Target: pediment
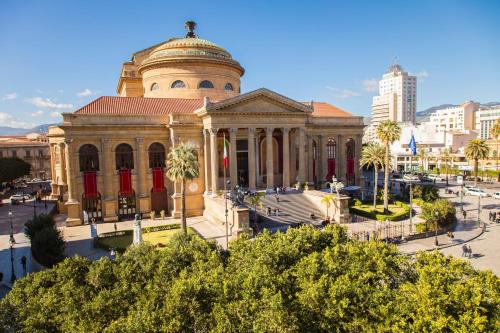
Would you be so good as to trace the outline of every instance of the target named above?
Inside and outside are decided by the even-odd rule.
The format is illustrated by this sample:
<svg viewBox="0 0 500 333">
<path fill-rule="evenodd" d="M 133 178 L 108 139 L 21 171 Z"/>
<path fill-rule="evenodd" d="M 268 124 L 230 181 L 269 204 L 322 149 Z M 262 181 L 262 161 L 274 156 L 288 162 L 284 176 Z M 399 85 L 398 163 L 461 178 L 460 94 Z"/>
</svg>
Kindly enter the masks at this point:
<svg viewBox="0 0 500 333">
<path fill-rule="evenodd" d="M 215 103 L 208 103 L 201 109 L 195 112 L 200 115 L 205 114 L 223 113 L 246 114 L 309 114 L 313 111 L 311 107 L 284 96 L 263 88 L 257 90 Z"/>
</svg>

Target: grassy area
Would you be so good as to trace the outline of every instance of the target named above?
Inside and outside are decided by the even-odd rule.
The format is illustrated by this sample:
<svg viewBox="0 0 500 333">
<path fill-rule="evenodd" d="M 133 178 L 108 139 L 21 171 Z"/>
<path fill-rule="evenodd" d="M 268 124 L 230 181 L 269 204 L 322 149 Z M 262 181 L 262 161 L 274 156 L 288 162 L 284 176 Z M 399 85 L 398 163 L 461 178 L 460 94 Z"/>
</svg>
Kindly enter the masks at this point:
<svg viewBox="0 0 500 333">
<path fill-rule="evenodd" d="M 108 237 L 104 238 L 100 238 L 98 241 L 100 247 L 105 249 L 114 248 L 120 251 L 123 251 L 132 244 L 133 240 L 133 232 L 127 232 L 126 234 L 122 235 Z M 142 237 L 144 242 L 148 242 L 160 248 L 164 245 L 177 233 L 181 232 L 181 229 L 169 229 L 171 230 L 166 230 L 147 232 L 143 232 Z M 190 228 L 188 228 L 188 233 L 194 233 L 194 231 Z"/>
<path fill-rule="evenodd" d="M 401 220 L 409 216 L 409 206 L 406 204 L 398 201 L 392 204 L 389 204 L 389 214 L 387 215 L 384 214 L 384 208 L 382 204 L 378 204 L 374 210 L 372 204 L 364 204 L 351 207 L 351 213 L 380 221 L 385 221 L 386 219 L 389 221 L 396 221 Z"/>
</svg>

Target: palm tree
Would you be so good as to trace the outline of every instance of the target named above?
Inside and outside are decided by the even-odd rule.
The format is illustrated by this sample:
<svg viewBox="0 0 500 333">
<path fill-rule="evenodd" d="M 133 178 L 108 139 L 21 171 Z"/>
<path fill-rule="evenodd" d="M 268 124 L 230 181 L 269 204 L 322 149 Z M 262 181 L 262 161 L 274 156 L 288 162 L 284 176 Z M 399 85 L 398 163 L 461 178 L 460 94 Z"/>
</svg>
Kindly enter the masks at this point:
<svg viewBox="0 0 500 333">
<path fill-rule="evenodd" d="M 491 136 L 495 139 L 496 143 L 496 170 L 498 173 L 499 167 L 499 149 L 500 129 L 500 118 L 498 119 L 497 119 L 491 128 Z"/>
<path fill-rule="evenodd" d="M 333 194 L 329 194 L 331 195 L 326 195 L 321 199 L 321 203 L 324 203 L 326 207 L 326 215 L 325 220 L 328 220 L 329 218 L 329 209 L 331 205 L 331 204 L 334 200 Z"/>
<path fill-rule="evenodd" d="M 425 171 L 424 164 L 425 166 L 425 162 L 428 158 L 428 152 L 424 149 L 420 149 L 418 152 L 418 157 L 421 162 L 422 170 L 423 173 Z"/>
<path fill-rule="evenodd" d="M 390 145 L 395 141 L 399 139 L 401 134 L 401 129 L 397 122 L 388 120 L 382 122 L 378 125 L 376 129 L 376 133 L 381 142 L 385 147 L 385 164 L 384 195 L 384 213 L 387 214 L 388 212 L 388 190 L 389 176 L 390 152 Z"/>
<path fill-rule="evenodd" d="M 363 148 L 360 161 L 361 166 L 374 166 L 374 187 L 373 204 L 373 208 L 376 209 L 376 202 L 378 186 L 378 172 L 379 166 L 384 166 L 384 160 L 383 158 L 385 151 L 384 147 L 382 145 L 375 143 L 371 143 Z"/>
<path fill-rule="evenodd" d="M 489 147 L 484 140 L 478 139 L 473 139 L 468 142 L 465 148 L 465 156 L 470 160 L 474 160 L 474 186 L 478 185 L 477 184 L 478 166 L 478 161 L 484 159 L 488 157 L 490 148 Z"/>
<path fill-rule="evenodd" d="M 445 166 L 446 178 L 446 186 L 448 186 L 448 164 L 452 159 L 449 149 L 445 148 L 441 153 L 439 156 L 440 161 L 443 162 L 444 162 Z"/>
<path fill-rule="evenodd" d="M 194 147 L 190 144 L 181 143 L 176 146 L 169 152 L 167 162 L 168 167 L 167 176 L 170 180 L 181 183 L 181 224 L 183 233 L 187 234 L 186 215 L 186 207 L 185 200 L 186 202 L 185 186 L 186 180 L 191 180 L 199 176 L 199 168 L 197 158 L 197 153 Z"/>
</svg>

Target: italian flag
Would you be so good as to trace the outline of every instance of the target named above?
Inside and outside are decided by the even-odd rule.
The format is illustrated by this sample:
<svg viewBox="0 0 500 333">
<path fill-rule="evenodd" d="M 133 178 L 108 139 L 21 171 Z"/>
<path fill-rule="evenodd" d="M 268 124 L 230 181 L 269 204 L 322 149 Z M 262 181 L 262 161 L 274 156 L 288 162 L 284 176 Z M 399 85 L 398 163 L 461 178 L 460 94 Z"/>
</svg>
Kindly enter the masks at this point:
<svg viewBox="0 0 500 333">
<path fill-rule="evenodd" d="M 224 168 L 227 169 L 229 161 L 228 152 L 228 144 L 226 139 L 224 135 L 224 141 L 223 139 L 224 145 L 224 153 L 223 158 Z"/>
</svg>

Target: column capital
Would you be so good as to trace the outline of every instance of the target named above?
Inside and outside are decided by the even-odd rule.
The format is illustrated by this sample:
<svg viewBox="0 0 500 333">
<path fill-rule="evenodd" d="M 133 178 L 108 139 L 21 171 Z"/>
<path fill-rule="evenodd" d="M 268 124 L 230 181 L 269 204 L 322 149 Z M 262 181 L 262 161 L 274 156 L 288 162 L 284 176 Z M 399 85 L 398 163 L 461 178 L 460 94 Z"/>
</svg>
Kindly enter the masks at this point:
<svg viewBox="0 0 500 333">
<path fill-rule="evenodd" d="M 217 128 L 210 128 L 208 129 L 210 133 L 210 134 L 215 135 L 217 135 L 219 129 Z"/>
<path fill-rule="evenodd" d="M 285 134 L 289 134 L 289 133 L 291 129 L 292 128 L 283 128 L 282 130 L 284 134 L 287 133 Z"/>
<path fill-rule="evenodd" d="M 64 141 L 64 144 L 68 145 L 74 142 L 74 139 L 70 138 L 66 138 Z"/>
<path fill-rule="evenodd" d="M 266 134 L 271 135 L 273 134 L 274 130 L 275 129 L 271 127 L 267 127 L 269 128 L 266 128 Z"/>
<path fill-rule="evenodd" d="M 143 144 L 144 142 L 144 137 L 136 137 L 135 140 L 138 144 Z"/>
<path fill-rule="evenodd" d="M 102 144 L 108 144 L 110 140 L 108 139 L 110 138 L 101 138 L 100 140 Z"/>
<path fill-rule="evenodd" d="M 230 128 L 229 131 L 231 133 L 236 133 L 238 130 L 238 128 Z"/>
<path fill-rule="evenodd" d="M 248 127 L 250 128 L 246 128 L 248 129 L 248 133 L 251 134 L 253 134 L 254 135 L 256 131 L 256 129 L 254 128 Z"/>
</svg>

